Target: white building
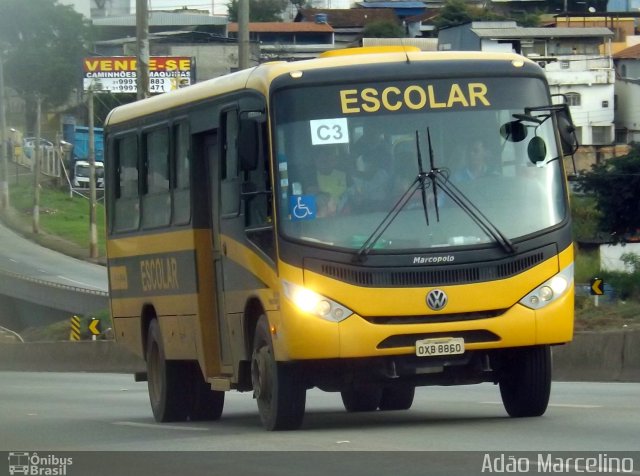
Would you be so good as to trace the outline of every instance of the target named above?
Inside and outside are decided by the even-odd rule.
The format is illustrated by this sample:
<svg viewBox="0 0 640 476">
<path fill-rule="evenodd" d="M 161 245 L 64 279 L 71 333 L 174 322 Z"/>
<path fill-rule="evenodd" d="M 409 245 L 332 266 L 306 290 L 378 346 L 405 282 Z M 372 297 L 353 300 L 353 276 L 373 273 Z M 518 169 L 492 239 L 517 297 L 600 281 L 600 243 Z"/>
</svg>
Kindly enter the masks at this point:
<svg viewBox="0 0 640 476">
<path fill-rule="evenodd" d="M 582 28 L 532 28 L 518 27 L 515 22 L 472 22 L 467 24 L 441 30 L 438 37 L 438 50 L 502 51 L 518 53 L 536 61 L 545 69 L 552 94 L 564 94 L 569 102 L 573 120 L 576 126 L 579 143 L 585 146 L 596 146 L 611 145 L 614 140 L 614 94 L 615 74 L 610 45 L 614 33 L 607 28 L 600 27 Z"/>
<path fill-rule="evenodd" d="M 616 102 L 616 132 L 620 141 L 629 142 L 640 142 L 640 44 L 626 48 L 614 55 L 614 60 L 616 67 L 617 79 L 615 88 Z"/>
<path fill-rule="evenodd" d="M 57 0 L 60 4 L 72 6 L 77 12 L 90 19 L 95 18 L 112 16 L 127 15 L 130 13 L 130 0 Z"/>
</svg>

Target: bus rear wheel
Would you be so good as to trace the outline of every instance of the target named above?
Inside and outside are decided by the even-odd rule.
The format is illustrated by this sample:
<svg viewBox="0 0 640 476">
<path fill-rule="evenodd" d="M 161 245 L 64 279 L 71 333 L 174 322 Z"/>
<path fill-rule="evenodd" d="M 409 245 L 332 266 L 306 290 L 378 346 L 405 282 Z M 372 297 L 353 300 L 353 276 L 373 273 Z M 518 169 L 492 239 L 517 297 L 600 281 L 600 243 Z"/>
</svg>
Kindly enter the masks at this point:
<svg viewBox="0 0 640 476">
<path fill-rule="evenodd" d="M 155 420 L 159 422 L 184 421 L 188 416 L 188 406 L 186 390 L 189 377 L 185 375 L 183 361 L 166 361 L 165 354 L 159 323 L 155 318 L 150 324 L 148 331 L 148 335 L 146 356 L 149 396 L 152 410 Z"/>
<path fill-rule="evenodd" d="M 381 401 L 380 399 L 379 409 L 383 411 L 404 410 L 411 408 L 415 394 L 415 386 L 404 384 L 399 386 L 385 387 L 382 392 Z"/>
<path fill-rule="evenodd" d="M 306 388 L 299 377 L 297 369 L 294 365 L 276 362 L 267 318 L 263 315 L 259 319 L 255 330 L 252 356 L 251 373 L 254 396 L 257 402 L 259 413 L 263 425 L 268 431 L 279 430 L 294 430 L 300 427 L 304 417 L 306 398 Z"/>
<path fill-rule="evenodd" d="M 550 346 L 531 347 L 513 350 L 506 356 L 499 380 L 499 387 L 504 406 L 508 414 L 512 417 L 533 417 L 543 415 L 547 408 L 550 395 L 552 368 Z"/>
</svg>

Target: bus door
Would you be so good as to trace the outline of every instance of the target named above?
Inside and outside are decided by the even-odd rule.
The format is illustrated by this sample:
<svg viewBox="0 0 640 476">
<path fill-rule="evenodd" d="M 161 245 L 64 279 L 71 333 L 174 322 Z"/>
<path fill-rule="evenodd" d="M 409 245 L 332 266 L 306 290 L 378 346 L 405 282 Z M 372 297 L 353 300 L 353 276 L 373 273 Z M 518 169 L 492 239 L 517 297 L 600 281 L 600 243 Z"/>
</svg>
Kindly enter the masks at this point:
<svg viewBox="0 0 640 476">
<path fill-rule="evenodd" d="M 207 189 L 208 193 L 207 200 L 209 204 L 211 230 L 213 269 L 213 283 L 214 289 L 210 290 L 214 295 L 215 315 L 214 323 L 217 327 L 219 355 L 222 369 L 226 374 L 231 361 L 228 330 L 225 317 L 225 303 L 224 270 L 221 258 L 219 197 L 220 191 L 220 170 L 219 135 L 218 131 L 209 131 L 202 137 L 202 154 L 207 165 L 208 185 Z"/>
<path fill-rule="evenodd" d="M 229 251 L 223 237 L 227 237 L 240 242 L 244 233 L 244 218 L 240 211 L 241 179 L 238 164 L 237 144 L 238 126 L 238 113 L 235 108 L 221 113 L 221 126 L 218 131 L 207 135 L 204 144 L 205 154 L 209 167 L 209 199 L 211 213 L 212 237 L 217 309 L 219 317 L 218 322 L 221 362 L 226 371 L 236 371 L 230 367 L 240 359 L 234 355 L 234 348 L 231 336 L 242 337 L 240 317 L 243 309 L 233 309 L 231 297 L 234 292 L 244 288 L 242 268 L 227 257 Z"/>
</svg>

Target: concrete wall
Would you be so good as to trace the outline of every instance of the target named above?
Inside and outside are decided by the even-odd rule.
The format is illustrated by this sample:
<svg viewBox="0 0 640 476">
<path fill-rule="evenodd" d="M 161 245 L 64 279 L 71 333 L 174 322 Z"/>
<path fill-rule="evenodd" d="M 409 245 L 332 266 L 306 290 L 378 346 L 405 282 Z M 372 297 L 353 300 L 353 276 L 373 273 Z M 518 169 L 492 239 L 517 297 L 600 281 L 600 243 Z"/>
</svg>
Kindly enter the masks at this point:
<svg viewBox="0 0 640 476">
<path fill-rule="evenodd" d="M 585 332 L 577 333 L 573 342 L 565 346 L 553 347 L 554 370 L 554 379 L 562 381 L 597 381 L 640 382 L 640 329 L 603 332 Z M 118 373 L 132 373 L 144 370 L 144 362 L 112 341 L 80 341 L 71 342 L 12 344 L 0 344 L 0 370 L 27 371 L 109 372 Z"/>
<path fill-rule="evenodd" d="M 602 270 L 623 272 L 630 273 L 634 271 L 633 266 L 626 265 L 620 258 L 625 254 L 632 253 L 630 254 L 640 255 L 640 243 L 627 243 L 624 245 L 616 245 L 604 244 L 599 246 L 600 262 L 600 267 Z"/>
</svg>

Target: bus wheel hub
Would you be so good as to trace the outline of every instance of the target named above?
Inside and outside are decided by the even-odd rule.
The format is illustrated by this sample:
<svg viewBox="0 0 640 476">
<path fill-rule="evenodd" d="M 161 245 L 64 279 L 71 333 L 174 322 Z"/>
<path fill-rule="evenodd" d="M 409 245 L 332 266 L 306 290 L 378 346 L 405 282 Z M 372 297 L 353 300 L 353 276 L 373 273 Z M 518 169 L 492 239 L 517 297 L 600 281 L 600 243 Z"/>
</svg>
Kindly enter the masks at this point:
<svg viewBox="0 0 640 476">
<path fill-rule="evenodd" d="M 268 399 L 271 394 L 271 382 L 272 378 L 270 369 L 271 369 L 270 363 L 271 357 L 268 347 L 264 346 L 254 352 L 252 363 L 252 384 L 253 386 L 254 398 L 261 399 Z"/>
</svg>

